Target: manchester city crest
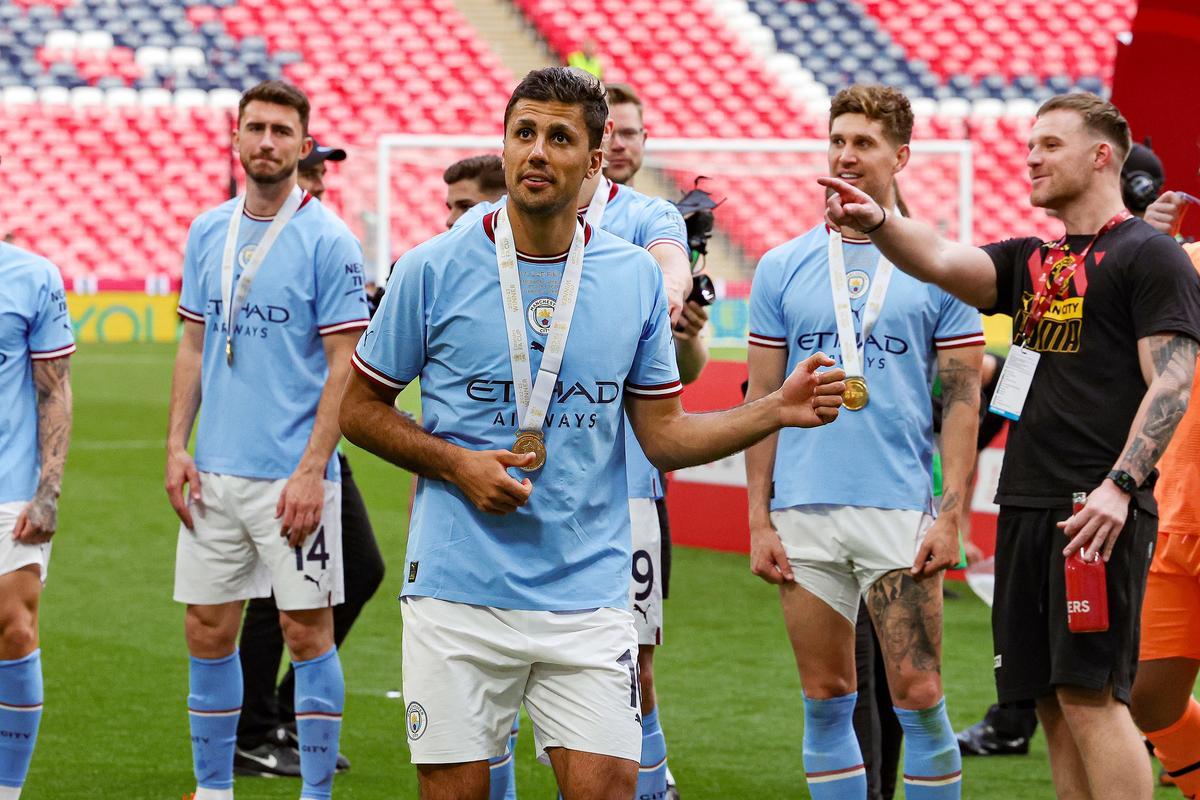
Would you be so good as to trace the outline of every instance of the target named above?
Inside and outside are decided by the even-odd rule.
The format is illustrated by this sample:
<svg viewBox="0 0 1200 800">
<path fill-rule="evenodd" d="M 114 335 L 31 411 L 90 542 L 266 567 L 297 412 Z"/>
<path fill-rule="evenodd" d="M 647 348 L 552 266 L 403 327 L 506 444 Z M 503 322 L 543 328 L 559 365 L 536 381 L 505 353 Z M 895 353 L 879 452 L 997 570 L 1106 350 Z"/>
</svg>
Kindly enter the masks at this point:
<svg viewBox="0 0 1200 800">
<path fill-rule="evenodd" d="M 550 330 L 555 303 L 554 299 L 549 297 L 539 297 L 530 302 L 527 309 L 527 317 L 529 324 L 539 335 L 546 336 Z"/>
<path fill-rule="evenodd" d="M 870 285 L 870 280 L 867 274 L 861 270 L 855 270 L 847 273 L 847 282 L 849 297 L 852 299 L 858 299 L 865 295 Z"/>
<path fill-rule="evenodd" d="M 408 738 L 414 740 L 421 738 L 427 728 L 428 721 L 426 712 L 422 706 L 416 702 L 412 702 L 408 704 L 406 712 L 406 722 Z"/>
<path fill-rule="evenodd" d="M 253 258 L 256 248 L 256 244 L 248 244 L 240 250 L 238 257 L 239 263 L 242 269 L 246 269 Z"/>
</svg>

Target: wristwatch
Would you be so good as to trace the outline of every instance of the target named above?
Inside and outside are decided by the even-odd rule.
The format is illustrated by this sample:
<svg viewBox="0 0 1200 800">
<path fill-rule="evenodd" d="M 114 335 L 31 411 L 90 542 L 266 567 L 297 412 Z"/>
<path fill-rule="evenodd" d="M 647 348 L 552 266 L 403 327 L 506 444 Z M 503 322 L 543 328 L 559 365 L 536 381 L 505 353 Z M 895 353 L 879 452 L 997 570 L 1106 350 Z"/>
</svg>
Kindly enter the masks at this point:
<svg viewBox="0 0 1200 800">
<path fill-rule="evenodd" d="M 1108 473 L 1106 477 L 1114 482 L 1113 483 L 1123 491 L 1131 495 L 1137 491 L 1138 485 L 1135 479 L 1127 472 L 1123 470 L 1113 470 Z"/>
</svg>

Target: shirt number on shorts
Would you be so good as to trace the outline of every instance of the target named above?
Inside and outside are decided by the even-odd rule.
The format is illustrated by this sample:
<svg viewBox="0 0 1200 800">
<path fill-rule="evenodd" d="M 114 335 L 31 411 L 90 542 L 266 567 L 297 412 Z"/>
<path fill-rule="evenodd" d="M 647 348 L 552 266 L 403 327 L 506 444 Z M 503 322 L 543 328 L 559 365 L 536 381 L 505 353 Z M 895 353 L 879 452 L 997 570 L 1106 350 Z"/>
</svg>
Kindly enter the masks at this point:
<svg viewBox="0 0 1200 800">
<path fill-rule="evenodd" d="M 639 686 L 637 670 L 637 663 L 629 650 L 626 650 L 617 660 L 617 662 L 628 669 L 630 677 L 631 691 L 630 707 L 637 709 L 639 706 Z"/>
<path fill-rule="evenodd" d="M 644 587 L 635 592 L 635 599 L 639 601 L 647 600 L 651 595 L 654 584 L 654 567 L 652 558 L 646 550 L 638 550 L 633 554 L 632 563 L 632 577 L 635 583 Z"/>
<path fill-rule="evenodd" d="M 324 529 L 322 525 L 315 535 L 306 557 L 303 554 L 303 546 L 294 547 L 297 571 L 304 571 L 304 561 L 319 562 L 321 571 L 326 568 L 326 563 L 330 558 L 325 545 Z"/>
</svg>

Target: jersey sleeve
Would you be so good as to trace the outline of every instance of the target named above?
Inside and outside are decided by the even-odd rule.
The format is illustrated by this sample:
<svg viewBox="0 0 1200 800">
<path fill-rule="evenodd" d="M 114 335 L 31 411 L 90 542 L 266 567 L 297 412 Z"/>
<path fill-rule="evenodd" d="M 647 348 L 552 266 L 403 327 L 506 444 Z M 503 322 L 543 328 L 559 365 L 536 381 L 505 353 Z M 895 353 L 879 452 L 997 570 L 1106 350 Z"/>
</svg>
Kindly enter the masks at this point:
<svg viewBox="0 0 1200 800">
<path fill-rule="evenodd" d="M 940 305 L 938 318 L 934 332 L 934 345 L 937 350 L 946 350 L 964 347 L 981 346 L 985 344 L 980 313 L 972 307 L 944 291 L 937 289 Z"/>
<path fill-rule="evenodd" d="M 420 374 L 426 359 L 426 335 L 425 264 L 415 251 L 409 251 L 395 265 L 378 309 L 358 344 L 352 357 L 352 366 L 371 381 L 391 389 L 400 390 Z"/>
<path fill-rule="evenodd" d="M 986 314 L 1001 314 L 1014 315 L 1021 304 L 1023 281 L 1022 271 L 1029 253 L 1031 242 L 1035 243 L 1033 249 L 1036 250 L 1038 240 L 1022 239 L 1010 239 L 986 245 L 982 248 L 992 260 L 995 269 L 997 294 L 995 304 L 989 308 L 979 309 Z"/>
<path fill-rule="evenodd" d="M 646 242 L 645 249 L 649 250 L 657 245 L 666 244 L 679 247 L 686 257 L 690 257 L 690 249 L 687 242 L 686 226 L 682 216 L 675 206 L 665 200 L 654 198 L 645 217 L 642 240 Z"/>
<path fill-rule="evenodd" d="M 316 254 L 317 318 L 318 331 L 321 336 L 367 327 L 369 316 L 364 287 L 365 276 L 362 251 L 358 242 L 348 231 L 344 231 L 323 241 Z"/>
<path fill-rule="evenodd" d="M 50 360 L 65 357 L 75 351 L 74 337 L 62 278 L 57 268 L 47 264 L 46 277 L 38 288 L 36 307 L 30 327 L 28 341 L 31 360 Z"/>
<path fill-rule="evenodd" d="M 1129 273 L 1132 284 L 1131 304 L 1135 336 L 1139 339 L 1156 334 L 1170 332 L 1184 334 L 1200 341 L 1200 279 L 1187 254 L 1179 244 L 1166 234 L 1158 234 L 1148 239 L 1140 248 L 1137 257 L 1130 262 Z"/>
<path fill-rule="evenodd" d="M 201 278 L 199 259 L 199 241 L 198 222 L 192 222 L 185 245 L 181 290 L 176 313 L 184 320 L 203 323 L 206 303 Z"/>
<path fill-rule="evenodd" d="M 755 272 L 752 283 L 749 307 L 749 323 L 748 344 L 755 346 L 787 350 L 787 329 L 782 310 L 782 298 L 778 280 L 779 264 L 770 252 L 761 258 Z"/>
<path fill-rule="evenodd" d="M 646 255 L 647 259 L 652 266 L 653 296 L 649 314 L 644 323 L 633 363 L 625 383 L 625 391 L 630 396 L 643 399 L 654 399 L 674 397 L 680 394 L 683 388 L 679 377 L 662 275 L 656 263 Z"/>
</svg>

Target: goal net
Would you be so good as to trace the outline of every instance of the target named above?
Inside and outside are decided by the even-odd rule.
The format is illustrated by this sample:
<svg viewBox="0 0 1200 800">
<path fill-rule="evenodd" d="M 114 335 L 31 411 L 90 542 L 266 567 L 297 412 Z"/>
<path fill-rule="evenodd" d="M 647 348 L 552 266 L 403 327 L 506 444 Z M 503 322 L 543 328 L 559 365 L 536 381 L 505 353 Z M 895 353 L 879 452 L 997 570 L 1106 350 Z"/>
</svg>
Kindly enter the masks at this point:
<svg viewBox="0 0 1200 800">
<path fill-rule="evenodd" d="M 645 161 L 633 184 L 641 192 L 674 201 L 699 183 L 722 203 L 715 211 L 715 229 L 704 268 L 716 281 L 719 298 L 735 302 L 725 309 L 714 309 L 714 344 L 745 344 L 739 330 L 755 265 L 764 252 L 799 235 L 821 221 L 825 194 L 815 178 L 827 174 L 827 140 L 719 139 L 648 139 Z M 359 230 L 376 282 L 383 282 L 394 259 L 415 245 L 445 229 L 443 170 L 451 163 L 470 156 L 500 152 L 501 136 L 451 136 L 389 134 L 380 137 L 374 158 L 359 159 L 360 168 L 374 172 L 374 198 L 355 191 L 360 208 L 343 208 L 347 219 L 363 220 Z M 943 235 L 969 243 L 972 238 L 972 146 L 968 140 L 925 140 L 913 142 L 910 162 L 896 180 L 909 214 L 935 225 Z"/>
</svg>

